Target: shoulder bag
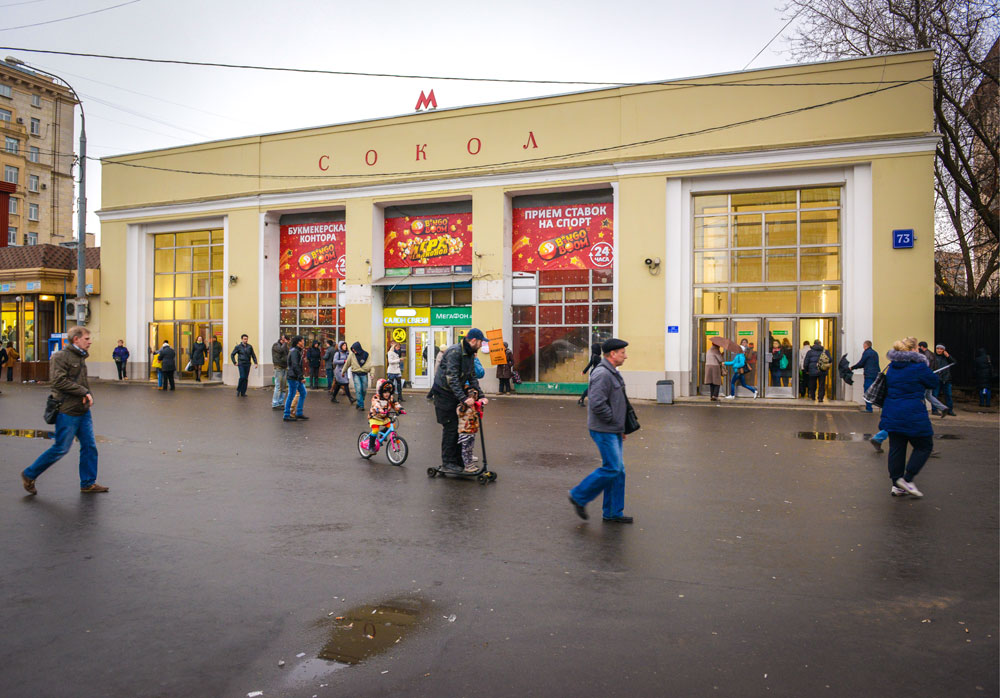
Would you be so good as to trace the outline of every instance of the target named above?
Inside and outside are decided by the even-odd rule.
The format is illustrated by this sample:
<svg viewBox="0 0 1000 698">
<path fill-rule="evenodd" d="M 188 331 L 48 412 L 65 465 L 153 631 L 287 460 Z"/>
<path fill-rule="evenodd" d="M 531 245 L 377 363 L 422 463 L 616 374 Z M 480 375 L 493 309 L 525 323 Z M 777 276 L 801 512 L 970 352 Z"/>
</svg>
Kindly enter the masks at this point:
<svg viewBox="0 0 1000 698">
<path fill-rule="evenodd" d="M 881 408 L 883 405 L 887 396 L 887 383 L 886 374 L 888 365 L 876 378 L 864 394 L 864 400 Z"/>
<path fill-rule="evenodd" d="M 57 417 L 63 401 L 50 394 L 47 398 L 44 413 L 44 419 L 45 423 L 52 425 L 56 423 Z"/>
</svg>

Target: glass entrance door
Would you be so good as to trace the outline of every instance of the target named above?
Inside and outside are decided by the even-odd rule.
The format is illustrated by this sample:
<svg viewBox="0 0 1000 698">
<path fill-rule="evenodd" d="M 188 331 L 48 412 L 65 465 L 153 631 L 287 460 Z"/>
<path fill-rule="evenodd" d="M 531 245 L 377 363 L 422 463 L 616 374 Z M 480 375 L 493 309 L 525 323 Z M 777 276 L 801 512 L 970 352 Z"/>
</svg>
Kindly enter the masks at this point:
<svg viewBox="0 0 1000 698">
<path fill-rule="evenodd" d="M 737 342 L 742 346 L 748 347 L 743 351 L 749 373 L 744 374 L 744 380 L 748 386 L 760 389 L 760 385 L 758 367 L 759 351 L 760 319 L 733 319 L 732 324 L 732 332 L 730 338 Z M 738 384 L 736 391 L 737 397 L 752 397 L 753 393 Z M 731 360 L 731 356 L 726 359 Z"/>
<path fill-rule="evenodd" d="M 414 388 L 430 389 L 430 370 L 429 357 L 432 362 L 429 349 L 430 339 L 430 330 L 426 328 L 415 328 L 410 331 L 409 343 L 410 371 L 411 381 Z"/>
<path fill-rule="evenodd" d="M 827 372 L 825 380 L 826 387 L 825 399 L 830 400 L 836 399 L 836 389 L 839 375 L 837 369 L 839 358 L 839 348 L 837 344 L 837 325 L 836 318 L 822 317 L 818 318 L 800 318 L 799 323 L 799 336 L 802 341 L 809 341 L 811 345 L 818 339 L 824 348 L 829 351 L 831 358 L 831 368 Z"/>
<path fill-rule="evenodd" d="M 769 318 L 765 320 L 766 334 L 766 344 L 762 351 L 763 360 L 762 364 L 766 369 L 762 377 L 764 384 L 763 388 L 765 397 L 780 398 L 791 398 L 795 396 L 796 353 L 794 348 L 796 343 L 794 332 L 794 319 L 775 319 Z"/>
</svg>

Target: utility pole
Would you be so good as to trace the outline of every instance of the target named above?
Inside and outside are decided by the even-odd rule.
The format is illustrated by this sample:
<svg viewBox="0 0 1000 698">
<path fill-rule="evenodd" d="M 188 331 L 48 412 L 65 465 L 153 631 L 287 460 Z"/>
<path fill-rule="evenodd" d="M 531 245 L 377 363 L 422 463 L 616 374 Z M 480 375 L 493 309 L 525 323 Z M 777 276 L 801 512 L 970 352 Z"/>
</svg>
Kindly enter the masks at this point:
<svg viewBox="0 0 1000 698">
<path fill-rule="evenodd" d="M 89 315 L 86 288 L 86 265 L 85 261 L 86 241 L 86 144 L 85 115 L 82 100 L 72 86 L 64 79 L 54 74 L 30 65 L 22 60 L 12 56 L 7 56 L 4 62 L 16 66 L 21 66 L 63 82 L 73 95 L 81 109 L 81 130 L 79 140 L 79 153 L 78 157 L 79 177 L 78 208 L 77 253 L 77 292 L 73 310 L 76 323 L 82 326 L 86 324 Z"/>
</svg>

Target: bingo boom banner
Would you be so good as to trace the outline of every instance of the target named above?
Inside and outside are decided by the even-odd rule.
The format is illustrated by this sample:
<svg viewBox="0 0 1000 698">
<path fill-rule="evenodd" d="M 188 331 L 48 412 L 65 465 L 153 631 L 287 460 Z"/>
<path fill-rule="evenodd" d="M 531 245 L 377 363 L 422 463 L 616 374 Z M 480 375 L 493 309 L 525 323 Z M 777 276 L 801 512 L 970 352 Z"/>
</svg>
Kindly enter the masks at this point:
<svg viewBox="0 0 1000 698">
<path fill-rule="evenodd" d="M 384 262 L 386 268 L 464 265 L 472 265 L 471 241 L 472 237 L 472 212 L 427 216 L 415 216 L 386 218 L 384 230 Z"/>
<path fill-rule="evenodd" d="M 280 250 L 279 277 L 281 281 L 318 278 L 323 279 L 340 279 L 345 277 L 345 246 L 346 222 L 334 222 L 282 225 L 280 229 Z"/>
<path fill-rule="evenodd" d="M 525 272 L 576 269 L 607 269 L 612 267 L 614 259 L 613 203 L 595 203 L 533 208 L 514 208 L 513 216 L 512 270 Z"/>
</svg>

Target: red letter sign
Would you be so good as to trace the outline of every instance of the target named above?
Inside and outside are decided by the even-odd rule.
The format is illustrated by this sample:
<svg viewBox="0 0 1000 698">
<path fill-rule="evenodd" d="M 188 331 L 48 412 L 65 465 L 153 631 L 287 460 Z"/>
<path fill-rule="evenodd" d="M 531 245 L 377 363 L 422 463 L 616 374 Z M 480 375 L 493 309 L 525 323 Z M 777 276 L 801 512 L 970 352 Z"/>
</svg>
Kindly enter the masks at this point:
<svg viewBox="0 0 1000 698">
<path fill-rule="evenodd" d="M 438 105 L 437 104 L 433 89 L 425 96 L 425 92 L 421 91 L 420 96 L 416 104 L 415 111 L 419 111 L 423 108 L 436 109 Z"/>
</svg>

